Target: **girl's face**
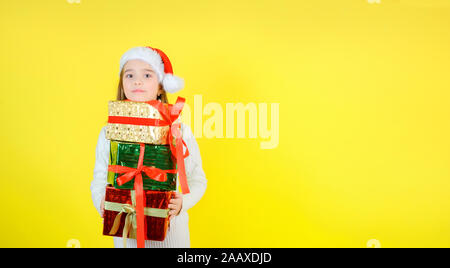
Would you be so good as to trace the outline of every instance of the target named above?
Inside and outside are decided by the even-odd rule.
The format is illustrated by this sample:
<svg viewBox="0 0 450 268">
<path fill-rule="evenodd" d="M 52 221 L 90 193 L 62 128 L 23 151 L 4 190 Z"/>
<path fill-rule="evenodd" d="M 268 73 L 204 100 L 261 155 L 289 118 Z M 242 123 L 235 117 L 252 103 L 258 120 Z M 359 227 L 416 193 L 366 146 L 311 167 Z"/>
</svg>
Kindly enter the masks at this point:
<svg viewBox="0 0 450 268">
<path fill-rule="evenodd" d="M 143 102 L 157 99 L 157 95 L 161 93 L 162 89 L 159 88 L 159 84 L 157 76 L 149 64 L 141 60 L 135 59 L 137 60 L 130 60 L 124 65 L 123 80 L 122 78 L 124 93 L 126 98 L 132 101 Z"/>
</svg>

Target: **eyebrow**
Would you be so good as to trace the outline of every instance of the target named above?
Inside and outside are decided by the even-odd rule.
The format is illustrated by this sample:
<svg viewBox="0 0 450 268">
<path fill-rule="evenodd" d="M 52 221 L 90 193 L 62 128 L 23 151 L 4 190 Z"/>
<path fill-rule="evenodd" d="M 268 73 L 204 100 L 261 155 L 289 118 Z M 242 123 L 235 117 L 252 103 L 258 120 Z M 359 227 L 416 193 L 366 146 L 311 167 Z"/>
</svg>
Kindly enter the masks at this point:
<svg viewBox="0 0 450 268">
<path fill-rule="evenodd" d="M 125 73 L 129 71 L 133 71 L 135 69 L 127 69 L 123 72 Z M 142 69 L 145 71 L 153 72 L 154 74 L 154 71 L 150 69 Z"/>
</svg>

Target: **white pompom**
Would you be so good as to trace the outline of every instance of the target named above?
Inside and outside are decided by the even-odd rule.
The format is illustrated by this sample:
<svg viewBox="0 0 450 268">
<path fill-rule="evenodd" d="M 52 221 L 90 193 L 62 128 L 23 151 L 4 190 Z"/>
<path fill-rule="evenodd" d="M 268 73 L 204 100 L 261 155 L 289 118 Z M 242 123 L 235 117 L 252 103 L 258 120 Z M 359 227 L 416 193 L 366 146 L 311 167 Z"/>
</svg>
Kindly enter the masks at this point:
<svg viewBox="0 0 450 268">
<path fill-rule="evenodd" d="M 164 90 L 170 93 L 174 93 L 180 90 L 184 87 L 184 80 L 181 78 L 177 76 L 175 76 L 171 74 L 165 74 L 162 83 Z"/>
</svg>

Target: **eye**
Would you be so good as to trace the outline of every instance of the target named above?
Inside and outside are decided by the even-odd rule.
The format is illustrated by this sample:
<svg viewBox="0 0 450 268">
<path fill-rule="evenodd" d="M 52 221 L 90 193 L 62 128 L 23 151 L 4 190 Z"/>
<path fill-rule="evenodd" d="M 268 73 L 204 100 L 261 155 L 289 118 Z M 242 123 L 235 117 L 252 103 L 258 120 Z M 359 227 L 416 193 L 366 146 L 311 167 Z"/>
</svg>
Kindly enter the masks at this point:
<svg viewBox="0 0 450 268">
<path fill-rule="evenodd" d="M 132 74 L 127 74 L 126 76 L 127 78 L 131 78 L 132 76 Z"/>
<path fill-rule="evenodd" d="M 152 76 L 149 74 L 145 74 L 145 75 L 146 78 L 150 78 Z"/>
</svg>

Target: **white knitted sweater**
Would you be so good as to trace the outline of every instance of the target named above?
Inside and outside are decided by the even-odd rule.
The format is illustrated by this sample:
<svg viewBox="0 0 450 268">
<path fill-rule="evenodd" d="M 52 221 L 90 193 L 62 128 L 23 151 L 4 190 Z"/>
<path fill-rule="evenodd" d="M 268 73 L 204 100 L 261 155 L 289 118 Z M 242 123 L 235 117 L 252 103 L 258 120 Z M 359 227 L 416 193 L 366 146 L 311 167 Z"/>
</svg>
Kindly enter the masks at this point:
<svg viewBox="0 0 450 268">
<path fill-rule="evenodd" d="M 187 210 L 194 206 L 202 197 L 206 189 L 207 181 L 203 170 L 201 157 L 198 145 L 190 127 L 181 123 L 182 136 L 189 151 L 189 156 L 185 158 L 185 165 L 187 181 L 191 193 L 182 195 L 183 199 L 182 208 L 178 216 L 176 216 L 171 220 L 169 230 L 164 241 L 145 241 L 145 247 L 175 247 L 179 248 L 190 247 L 190 241 L 188 223 L 188 217 Z M 107 172 L 109 161 L 110 141 L 105 138 L 105 127 L 103 127 L 100 132 L 96 148 L 96 158 L 92 181 L 90 188 L 94 205 L 101 217 L 100 204 L 105 194 L 107 183 Z M 122 247 L 123 243 L 122 238 L 118 237 L 114 237 L 114 247 Z M 136 239 L 127 239 L 127 248 L 137 247 Z M 179 184 L 177 178 L 177 190 Z M 183 151 L 186 151 L 184 147 Z"/>
</svg>

